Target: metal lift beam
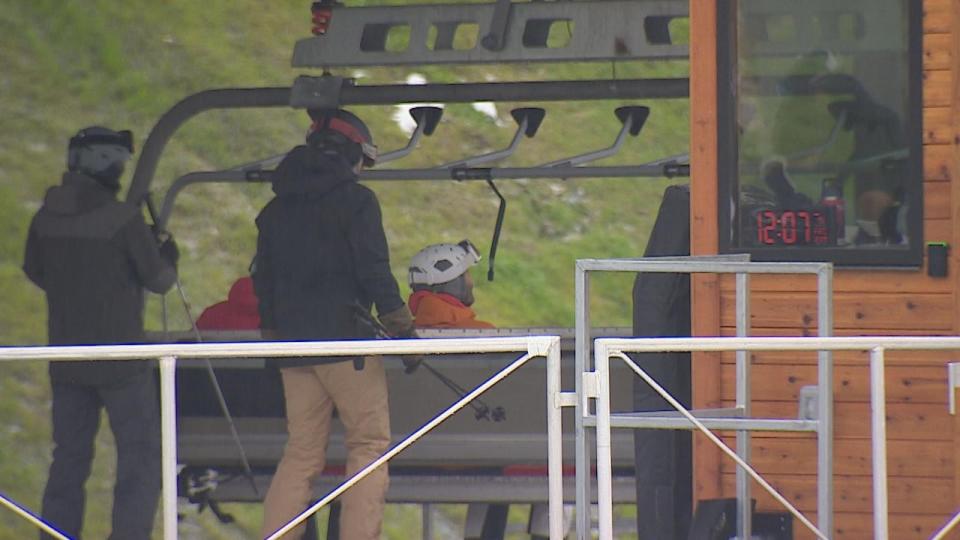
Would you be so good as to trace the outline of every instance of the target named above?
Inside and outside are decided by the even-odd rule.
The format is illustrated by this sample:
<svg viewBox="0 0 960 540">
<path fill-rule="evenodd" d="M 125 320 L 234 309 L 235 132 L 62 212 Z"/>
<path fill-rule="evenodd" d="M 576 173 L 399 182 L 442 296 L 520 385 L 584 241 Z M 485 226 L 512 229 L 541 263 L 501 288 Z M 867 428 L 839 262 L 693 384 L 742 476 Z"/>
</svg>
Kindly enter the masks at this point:
<svg viewBox="0 0 960 540">
<path fill-rule="evenodd" d="M 296 42 L 292 63 L 294 67 L 327 68 L 353 66 L 422 65 L 455 63 L 504 63 L 542 61 L 576 61 L 654 59 L 687 59 L 688 45 L 673 43 L 669 36 L 669 21 L 689 17 L 688 0 L 605 0 L 514 3 L 502 1 L 495 3 L 395 6 L 335 7 L 325 34 Z"/>
</svg>

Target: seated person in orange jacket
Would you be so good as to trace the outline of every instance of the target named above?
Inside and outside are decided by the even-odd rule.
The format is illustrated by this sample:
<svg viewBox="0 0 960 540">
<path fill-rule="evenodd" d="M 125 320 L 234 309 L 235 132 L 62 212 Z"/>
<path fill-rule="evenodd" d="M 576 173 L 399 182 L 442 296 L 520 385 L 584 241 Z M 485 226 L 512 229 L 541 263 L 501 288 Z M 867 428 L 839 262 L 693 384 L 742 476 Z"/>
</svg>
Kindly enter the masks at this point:
<svg viewBox="0 0 960 540">
<path fill-rule="evenodd" d="M 196 322 L 197 328 L 201 330 L 259 330 L 260 320 L 258 309 L 258 300 L 255 294 L 251 277 L 247 276 L 235 281 L 230 290 L 227 300 L 213 305 L 204 310 Z"/>
<path fill-rule="evenodd" d="M 468 269 L 480 261 L 480 255 L 468 239 L 456 244 L 436 244 L 424 248 L 412 258 L 409 269 L 408 281 L 413 293 L 408 300 L 408 304 L 415 318 L 414 323 L 417 328 L 495 328 L 494 324 L 476 319 L 476 313 L 469 307 L 474 303 L 473 290 L 473 282 Z"/>
</svg>

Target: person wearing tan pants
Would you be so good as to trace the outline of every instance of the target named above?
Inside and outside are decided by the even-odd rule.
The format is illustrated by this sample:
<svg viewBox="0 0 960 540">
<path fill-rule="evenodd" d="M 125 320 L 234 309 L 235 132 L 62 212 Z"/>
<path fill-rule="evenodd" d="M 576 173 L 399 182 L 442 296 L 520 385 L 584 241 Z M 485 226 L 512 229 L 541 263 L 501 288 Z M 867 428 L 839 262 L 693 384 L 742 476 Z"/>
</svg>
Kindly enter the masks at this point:
<svg viewBox="0 0 960 540">
<path fill-rule="evenodd" d="M 281 369 L 286 402 L 289 439 L 264 504 L 263 538 L 273 533 L 309 506 L 313 496 L 312 484 L 325 467 L 325 456 L 333 409 L 337 409 L 340 418 L 346 429 L 345 443 L 348 453 L 346 476 L 350 476 L 384 453 L 390 444 L 388 401 L 385 375 L 381 358 L 366 358 L 362 371 L 355 370 L 352 361 Z M 387 464 L 383 464 L 365 479 L 348 490 L 343 495 L 340 529 L 342 539 L 379 539 L 384 497 L 388 484 Z M 300 538 L 305 529 L 301 526 L 286 536 Z"/>
<path fill-rule="evenodd" d="M 256 257 L 251 271 L 258 303 L 261 332 L 266 340 L 307 341 L 373 339 L 378 332 L 370 322 L 372 307 L 390 337 L 417 338 L 411 314 L 399 293 L 399 287 L 391 271 L 388 247 L 378 200 L 373 191 L 357 182 L 359 171 L 375 162 L 377 153 L 369 129 L 357 116 L 343 109 L 309 109 L 312 124 L 305 144 L 293 148 L 277 167 L 271 181 L 275 196 L 257 216 L 258 240 Z M 264 503 L 263 537 L 271 535 L 308 507 L 313 495 L 313 482 L 324 468 L 332 414 L 335 408 L 346 429 L 347 475 L 359 470 L 385 452 L 391 440 L 385 375 L 381 358 L 320 357 L 280 358 L 271 362 L 281 368 L 287 411 L 289 439 Z M 340 527 L 342 540 L 379 540 L 388 476 L 386 466 L 343 494 Z M 403 357 L 408 368 L 415 367 L 419 359 Z M 284 535 L 285 540 L 299 539 L 304 531 Z"/>
</svg>

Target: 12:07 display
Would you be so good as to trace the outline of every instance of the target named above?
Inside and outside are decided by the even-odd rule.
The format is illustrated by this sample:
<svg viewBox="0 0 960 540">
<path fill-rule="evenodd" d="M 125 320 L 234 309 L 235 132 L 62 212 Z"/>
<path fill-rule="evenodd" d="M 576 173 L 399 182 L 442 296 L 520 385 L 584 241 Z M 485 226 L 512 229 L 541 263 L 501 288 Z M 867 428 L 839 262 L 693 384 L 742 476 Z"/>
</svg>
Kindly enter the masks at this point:
<svg viewBox="0 0 960 540">
<path fill-rule="evenodd" d="M 827 246 L 836 245 L 836 238 L 833 215 L 826 209 L 804 209 L 800 210 L 786 209 L 758 209 L 754 211 L 755 241 L 757 246 Z"/>
</svg>

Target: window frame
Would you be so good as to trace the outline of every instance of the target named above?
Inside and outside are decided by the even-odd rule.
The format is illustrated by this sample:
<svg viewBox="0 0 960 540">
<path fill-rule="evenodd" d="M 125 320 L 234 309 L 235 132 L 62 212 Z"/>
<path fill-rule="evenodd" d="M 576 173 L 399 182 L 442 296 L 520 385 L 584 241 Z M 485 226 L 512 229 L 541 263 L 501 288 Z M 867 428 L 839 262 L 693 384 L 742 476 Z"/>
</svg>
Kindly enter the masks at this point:
<svg viewBox="0 0 960 540">
<path fill-rule="evenodd" d="M 822 261 L 831 262 L 838 266 L 919 269 L 923 263 L 924 232 L 923 227 L 924 220 L 923 117 L 923 50 L 922 3 L 911 0 L 903 0 L 907 9 L 907 84 L 908 96 L 904 130 L 909 151 L 907 170 L 908 178 L 916 179 L 905 183 L 906 196 L 912 202 L 907 217 L 907 228 L 910 244 L 906 248 L 876 247 L 743 247 L 734 244 L 734 228 L 741 224 L 732 222 L 734 216 L 731 201 L 739 199 L 739 143 L 736 123 L 737 113 L 737 0 L 719 0 L 717 4 L 717 118 L 718 140 L 717 172 L 718 186 L 718 236 L 720 253 L 748 253 L 755 261 Z"/>
</svg>

